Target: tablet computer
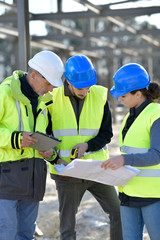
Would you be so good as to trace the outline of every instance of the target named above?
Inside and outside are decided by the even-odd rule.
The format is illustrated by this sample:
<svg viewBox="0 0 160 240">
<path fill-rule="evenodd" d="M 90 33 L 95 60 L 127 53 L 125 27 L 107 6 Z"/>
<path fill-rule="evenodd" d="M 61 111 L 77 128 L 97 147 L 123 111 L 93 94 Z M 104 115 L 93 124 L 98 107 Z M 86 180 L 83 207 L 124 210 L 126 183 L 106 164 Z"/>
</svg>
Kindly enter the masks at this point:
<svg viewBox="0 0 160 240">
<path fill-rule="evenodd" d="M 33 144 L 30 144 L 29 148 L 30 147 L 40 151 L 46 151 L 54 147 L 59 144 L 60 144 L 61 140 L 58 139 L 54 137 L 43 133 L 38 131 L 35 132 L 30 135 L 31 136 L 35 138 L 39 141 Z"/>
</svg>

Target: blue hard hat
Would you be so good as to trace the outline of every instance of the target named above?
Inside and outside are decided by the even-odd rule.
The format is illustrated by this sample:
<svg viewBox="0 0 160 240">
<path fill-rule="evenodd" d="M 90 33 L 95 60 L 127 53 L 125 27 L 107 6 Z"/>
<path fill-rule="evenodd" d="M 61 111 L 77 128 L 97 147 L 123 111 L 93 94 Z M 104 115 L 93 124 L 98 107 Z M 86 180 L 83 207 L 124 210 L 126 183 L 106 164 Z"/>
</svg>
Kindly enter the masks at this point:
<svg viewBox="0 0 160 240">
<path fill-rule="evenodd" d="M 131 63 L 123 66 L 119 69 L 118 70 L 113 77 L 114 83 L 115 85 L 111 88 L 110 92 L 113 97 L 117 97 L 116 98 L 121 96 L 132 91 L 145 88 L 150 84 L 150 77 L 145 69 L 140 65 L 135 63 Z"/>
<path fill-rule="evenodd" d="M 65 75 L 65 77 L 69 82 L 72 85 L 76 88 L 84 88 L 89 87 L 95 84 L 96 84 L 97 80 L 96 72 L 90 60 L 90 59 L 83 55 L 75 55 L 67 60 L 65 67 L 64 77 Z"/>
</svg>

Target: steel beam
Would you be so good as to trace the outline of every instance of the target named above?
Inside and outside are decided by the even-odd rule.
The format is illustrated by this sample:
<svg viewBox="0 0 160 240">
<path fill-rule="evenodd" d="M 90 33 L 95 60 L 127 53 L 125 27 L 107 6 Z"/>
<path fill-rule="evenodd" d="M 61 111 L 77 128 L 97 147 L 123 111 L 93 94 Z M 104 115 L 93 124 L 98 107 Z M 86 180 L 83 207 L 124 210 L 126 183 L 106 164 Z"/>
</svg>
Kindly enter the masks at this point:
<svg viewBox="0 0 160 240">
<path fill-rule="evenodd" d="M 18 49 L 19 63 L 18 65 L 19 69 L 26 71 L 28 70 L 28 61 L 30 57 L 30 46 L 29 27 L 29 16 L 28 5 L 28 1 L 24 0 L 17 0 L 17 7 L 18 13 L 17 17 L 18 23 L 18 30 L 19 34 L 18 41 Z"/>
<path fill-rule="evenodd" d="M 133 34 L 132 33 L 127 31 L 128 30 L 124 30 L 116 32 L 112 31 L 96 32 L 85 33 L 84 31 L 84 38 L 89 39 L 87 38 L 94 37 L 104 37 L 109 38 L 116 37 L 133 36 Z M 45 39 L 52 40 L 52 39 L 56 40 L 73 39 L 77 39 L 77 36 L 72 34 L 59 34 L 53 35 L 55 34 L 50 34 L 45 36 Z M 137 31 L 137 36 L 142 34 L 156 36 L 156 35 L 160 35 L 160 29 L 142 29 Z M 36 39 L 36 38 L 39 39 L 43 38 L 44 40 L 44 36 L 31 36 Z"/>
<path fill-rule="evenodd" d="M 39 14 L 32 14 L 31 19 L 32 20 L 58 20 L 73 19 L 71 20 L 78 19 L 84 19 L 93 18 L 111 16 L 115 17 L 116 16 L 122 16 L 120 17 L 129 16 L 133 16 L 133 17 L 137 16 L 150 15 L 156 13 L 160 13 L 160 6 L 155 6 L 157 7 L 146 7 L 127 9 L 122 9 L 110 10 L 112 9 L 105 10 L 103 11 L 102 9 L 100 16 L 99 15 L 89 11 L 85 12 L 71 12 L 57 13 Z"/>
</svg>

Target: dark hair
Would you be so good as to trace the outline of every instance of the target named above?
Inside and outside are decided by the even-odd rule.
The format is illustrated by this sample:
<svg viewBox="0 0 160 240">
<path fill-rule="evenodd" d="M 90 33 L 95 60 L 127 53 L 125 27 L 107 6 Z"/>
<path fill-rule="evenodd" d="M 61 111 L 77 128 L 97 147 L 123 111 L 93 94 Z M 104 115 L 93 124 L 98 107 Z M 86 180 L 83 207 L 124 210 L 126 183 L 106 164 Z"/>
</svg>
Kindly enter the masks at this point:
<svg viewBox="0 0 160 240">
<path fill-rule="evenodd" d="M 141 91 L 142 93 L 148 100 L 153 101 L 160 98 L 160 85 L 156 82 L 151 82 L 148 87 L 142 89 L 138 89 L 130 92 L 132 93 L 130 94 L 134 94 L 138 91 Z"/>
</svg>

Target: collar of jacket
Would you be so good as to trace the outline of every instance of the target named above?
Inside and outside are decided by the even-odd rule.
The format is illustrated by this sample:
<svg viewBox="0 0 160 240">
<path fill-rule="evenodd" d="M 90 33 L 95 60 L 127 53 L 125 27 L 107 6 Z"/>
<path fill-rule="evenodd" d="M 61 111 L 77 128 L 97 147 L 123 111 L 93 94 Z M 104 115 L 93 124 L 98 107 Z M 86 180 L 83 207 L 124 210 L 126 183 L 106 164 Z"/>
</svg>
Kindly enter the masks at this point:
<svg viewBox="0 0 160 240">
<path fill-rule="evenodd" d="M 26 72 L 20 71 L 14 71 L 12 77 L 11 76 L 11 81 L 10 83 L 12 96 L 19 101 L 24 102 L 22 103 L 29 104 L 30 102 L 30 101 L 21 91 L 21 87 L 19 78 Z M 40 103 L 42 101 L 46 103 L 47 102 L 51 101 L 52 99 L 52 94 L 49 92 L 44 95 L 45 96 L 39 96 L 38 98 Z"/>
</svg>

